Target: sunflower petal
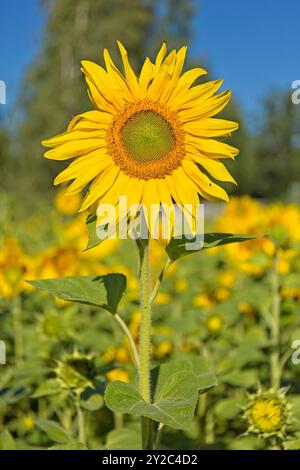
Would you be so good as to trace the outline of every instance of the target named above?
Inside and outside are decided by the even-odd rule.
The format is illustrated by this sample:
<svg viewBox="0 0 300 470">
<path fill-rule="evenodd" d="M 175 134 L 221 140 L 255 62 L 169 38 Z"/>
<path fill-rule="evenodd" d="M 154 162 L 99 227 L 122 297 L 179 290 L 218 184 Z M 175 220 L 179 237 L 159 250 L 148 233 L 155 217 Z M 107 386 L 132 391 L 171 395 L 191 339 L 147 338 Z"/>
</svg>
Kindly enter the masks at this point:
<svg viewBox="0 0 300 470">
<path fill-rule="evenodd" d="M 56 160 L 65 160 L 86 154 L 94 150 L 105 147 L 105 141 L 99 138 L 97 139 L 85 139 L 74 141 L 67 142 L 57 147 L 53 148 L 49 150 L 44 154 L 45 158 Z"/>
<path fill-rule="evenodd" d="M 126 50 L 123 45 L 120 41 L 117 41 L 118 46 L 120 51 L 123 63 L 125 75 L 126 79 L 127 79 L 128 85 L 131 91 L 134 96 L 138 96 L 139 87 L 138 86 L 138 81 L 136 76 L 129 62 L 128 55 Z"/>
<path fill-rule="evenodd" d="M 110 189 L 114 183 L 119 173 L 120 169 L 113 164 L 111 164 L 101 175 L 97 177 L 90 187 L 89 191 L 84 199 L 80 208 L 79 213 L 85 210 L 89 207 Z"/>
<path fill-rule="evenodd" d="M 184 127 L 185 131 L 195 136 L 202 137 L 215 137 L 219 136 L 228 135 L 239 128 L 239 124 L 235 122 L 227 120 L 219 119 L 209 118 L 207 119 L 201 119 L 198 121 L 194 121 L 186 123 Z"/>
<path fill-rule="evenodd" d="M 191 155 L 192 160 L 199 164 L 214 178 L 220 181 L 229 182 L 236 184 L 237 184 L 235 180 L 228 171 L 223 163 L 216 160 L 214 160 L 210 158 L 201 156 L 199 154 L 197 155 Z"/>
<path fill-rule="evenodd" d="M 197 185 L 198 190 L 201 195 L 207 199 L 218 200 L 222 200 L 228 202 L 229 198 L 225 190 L 218 185 L 214 183 L 202 172 L 199 169 L 194 163 L 186 159 L 183 162 L 183 167 L 186 173 Z"/>
</svg>

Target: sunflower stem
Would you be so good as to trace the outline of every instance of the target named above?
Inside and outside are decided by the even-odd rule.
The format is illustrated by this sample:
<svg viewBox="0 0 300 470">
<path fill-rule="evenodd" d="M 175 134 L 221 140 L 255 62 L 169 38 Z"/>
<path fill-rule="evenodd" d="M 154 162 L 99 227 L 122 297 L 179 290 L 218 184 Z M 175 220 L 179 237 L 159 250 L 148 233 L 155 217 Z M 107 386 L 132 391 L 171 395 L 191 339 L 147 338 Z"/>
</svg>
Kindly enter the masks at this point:
<svg viewBox="0 0 300 470">
<path fill-rule="evenodd" d="M 84 444 L 86 443 L 85 428 L 85 420 L 84 413 L 81 407 L 80 400 L 80 393 L 76 393 L 76 400 L 75 405 L 76 403 L 77 420 L 78 436 L 79 442 L 83 443 Z"/>
<path fill-rule="evenodd" d="M 278 262 L 278 256 L 275 254 L 271 276 L 272 306 L 271 336 L 272 346 L 272 351 L 270 360 L 271 374 L 271 386 L 277 389 L 280 387 L 282 368 L 280 361 L 280 344 L 280 322 L 281 304 L 281 300 L 279 290 Z"/>
<path fill-rule="evenodd" d="M 145 240 L 139 241 L 140 267 L 140 294 L 141 316 L 139 347 L 139 390 L 141 395 L 146 402 L 150 403 L 151 401 L 150 363 L 151 339 L 151 283 L 150 260 L 150 245 L 149 238 Z M 142 416 L 141 424 L 142 426 L 142 432 L 143 450 L 153 450 L 153 423 L 151 419 Z"/>
<path fill-rule="evenodd" d="M 135 343 L 129 330 L 127 326 L 123 320 L 119 315 L 120 314 L 116 314 L 115 313 L 114 318 L 117 322 L 121 328 L 123 332 L 127 338 L 128 342 L 129 342 L 132 359 L 135 366 L 138 371 L 139 369 L 139 358 Z"/>
</svg>

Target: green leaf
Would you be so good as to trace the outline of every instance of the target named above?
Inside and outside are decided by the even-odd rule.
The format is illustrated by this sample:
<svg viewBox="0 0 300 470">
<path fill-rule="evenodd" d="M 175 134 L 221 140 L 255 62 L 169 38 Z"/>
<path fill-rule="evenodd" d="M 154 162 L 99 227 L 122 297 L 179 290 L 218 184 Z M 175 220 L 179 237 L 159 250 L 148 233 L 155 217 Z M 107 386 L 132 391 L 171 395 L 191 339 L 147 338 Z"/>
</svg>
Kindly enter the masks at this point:
<svg viewBox="0 0 300 470">
<path fill-rule="evenodd" d="M 206 369 L 202 371 L 201 367 L 197 365 L 195 361 L 184 360 L 180 360 L 168 364 L 164 364 L 157 370 L 156 384 L 153 403 L 149 403 L 145 402 L 136 387 L 130 384 L 119 382 L 113 382 L 108 385 L 105 394 L 105 403 L 112 411 L 120 413 L 135 414 L 147 417 L 176 429 L 186 429 L 191 426 L 198 397 L 199 390 L 215 385 L 216 381 L 215 376 Z"/>
<path fill-rule="evenodd" d="M 84 444 L 80 442 L 72 441 L 71 441 L 66 444 L 65 444 L 53 446 L 48 450 L 88 450 L 88 447 Z"/>
<path fill-rule="evenodd" d="M 77 276 L 43 280 L 29 281 L 30 284 L 39 289 L 47 291 L 56 297 L 65 300 L 101 307 L 115 314 L 118 305 L 126 288 L 126 278 L 123 274 L 115 273 L 102 276 Z"/>
<path fill-rule="evenodd" d="M 236 418 L 238 416 L 237 415 L 241 414 L 242 407 L 245 403 L 245 399 L 235 396 L 233 397 L 232 397 L 221 400 L 218 401 L 215 406 L 214 409 L 215 414 L 218 419 L 227 421 L 227 420 Z"/>
<path fill-rule="evenodd" d="M 195 238 L 191 240 L 183 236 L 182 239 L 172 238 L 166 248 L 166 251 L 171 261 L 175 261 L 181 257 L 186 256 L 193 253 L 198 252 L 204 249 L 212 248 L 218 246 L 232 243 L 248 241 L 257 238 L 261 235 L 241 234 L 219 233 L 205 233 L 204 236 L 203 244 L 199 242 L 197 245 L 195 242 Z"/>
<path fill-rule="evenodd" d="M 84 251 L 90 250 L 91 249 L 99 245 L 103 240 L 102 240 L 97 237 L 96 228 L 96 224 L 97 216 L 94 214 L 90 214 L 87 218 L 86 222 L 86 226 L 88 231 L 88 243 L 86 248 Z"/>
<path fill-rule="evenodd" d="M 193 373 L 196 377 L 197 381 L 198 391 L 204 391 L 217 385 L 218 383 L 216 376 L 213 370 L 209 368 L 205 360 L 201 358 L 194 358 L 190 359 L 181 359 L 172 361 L 164 364 L 158 368 L 159 370 L 157 383 L 155 389 L 155 394 L 157 394 L 160 388 L 163 383 L 168 381 L 169 377 L 179 371 L 188 371 Z M 158 369 L 154 369 L 154 374 Z"/>
<path fill-rule="evenodd" d="M 96 411 L 102 408 L 104 403 L 103 396 L 99 394 L 95 393 L 91 393 L 86 399 L 82 399 L 81 402 L 81 406 L 85 409 L 89 411 Z"/>
<path fill-rule="evenodd" d="M 114 430 L 110 432 L 107 436 L 105 447 L 108 450 L 141 450 L 142 446 L 141 433 L 136 430 L 125 428 L 122 429 Z"/>
<path fill-rule="evenodd" d="M 39 385 L 32 396 L 32 398 L 37 398 L 41 397 L 55 394 L 60 392 L 61 391 L 61 387 L 56 379 L 49 379 Z"/>
<path fill-rule="evenodd" d="M 15 450 L 15 443 L 13 438 L 9 431 L 5 429 L 0 435 L 0 450 Z"/>
<path fill-rule="evenodd" d="M 220 376 L 220 380 L 222 383 L 226 383 L 233 386 L 248 388 L 255 385 L 258 381 L 258 377 L 257 372 L 255 369 L 250 369 L 248 370 L 236 370 L 229 373 L 223 376 Z"/>
<path fill-rule="evenodd" d="M 40 419 L 36 421 L 37 426 L 45 432 L 52 441 L 57 442 L 61 444 L 67 444 L 71 442 L 72 440 L 72 436 L 65 431 L 60 425 L 53 421 Z"/>
<path fill-rule="evenodd" d="M 172 377 L 162 390 L 161 396 L 152 404 L 145 402 L 135 386 L 122 382 L 113 382 L 108 385 L 105 395 L 105 401 L 107 406 L 113 411 L 121 413 L 135 414 L 147 417 L 164 424 L 172 428 L 181 429 L 185 429 L 190 426 L 197 400 L 197 388 L 195 382 L 195 376 L 189 372 L 179 372 Z"/>
<path fill-rule="evenodd" d="M 87 217 L 86 224 L 88 232 L 88 242 L 87 246 L 84 251 L 87 251 L 98 246 L 99 245 L 105 240 L 111 236 L 115 233 L 115 228 L 113 228 L 105 233 L 105 237 L 100 239 L 97 235 L 97 228 L 96 221 L 97 223 L 97 218 L 96 214 L 91 214 Z"/>
</svg>

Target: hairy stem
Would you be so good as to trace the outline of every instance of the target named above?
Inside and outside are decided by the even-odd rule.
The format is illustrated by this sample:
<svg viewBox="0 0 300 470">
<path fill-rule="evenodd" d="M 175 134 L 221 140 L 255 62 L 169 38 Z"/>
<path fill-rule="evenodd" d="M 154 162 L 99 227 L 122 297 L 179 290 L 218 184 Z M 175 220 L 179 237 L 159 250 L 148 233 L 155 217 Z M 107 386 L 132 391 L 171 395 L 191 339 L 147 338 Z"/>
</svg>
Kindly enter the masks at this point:
<svg viewBox="0 0 300 470">
<path fill-rule="evenodd" d="M 140 293 L 141 315 L 140 335 L 139 346 L 139 390 L 141 395 L 146 402 L 151 402 L 150 364 L 151 338 L 151 293 L 150 252 L 149 239 L 142 241 L 139 246 L 140 260 Z M 142 432 L 143 448 L 147 450 L 152 450 L 153 446 L 153 424 L 151 419 L 142 417 Z"/>
<path fill-rule="evenodd" d="M 80 402 L 80 395 L 79 392 L 76 396 L 76 402 L 77 420 L 78 436 L 79 442 L 83 443 L 84 444 L 86 443 L 85 428 L 85 420 L 84 413 L 81 407 Z"/>
<path fill-rule="evenodd" d="M 271 331 L 272 351 L 270 360 L 271 374 L 271 386 L 277 389 L 280 387 L 282 369 L 281 365 L 280 356 L 280 323 L 281 301 L 279 290 L 279 281 L 277 265 L 278 265 L 278 258 L 276 255 L 274 259 L 273 268 L 271 274 L 271 286 L 272 304 Z"/>
<path fill-rule="evenodd" d="M 132 359 L 137 370 L 139 370 L 139 358 L 135 343 L 127 326 L 123 320 L 119 315 L 120 314 L 117 314 L 113 316 L 121 328 L 126 337 L 127 337 L 131 350 Z"/>
</svg>

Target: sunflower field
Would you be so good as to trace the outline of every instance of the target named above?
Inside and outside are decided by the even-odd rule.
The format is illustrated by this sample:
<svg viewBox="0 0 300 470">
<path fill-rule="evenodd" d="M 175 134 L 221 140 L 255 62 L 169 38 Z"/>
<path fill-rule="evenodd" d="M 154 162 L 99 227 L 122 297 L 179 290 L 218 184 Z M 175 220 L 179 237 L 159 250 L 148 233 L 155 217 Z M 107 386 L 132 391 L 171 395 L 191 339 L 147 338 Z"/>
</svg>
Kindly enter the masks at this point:
<svg viewBox="0 0 300 470">
<path fill-rule="evenodd" d="M 233 199 L 208 220 L 213 232 L 235 231 L 242 226 L 245 234 L 269 234 L 246 242 L 201 251 L 171 264 L 155 302 L 152 331 L 153 339 L 152 354 L 154 366 L 180 361 L 184 369 L 184 361 L 196 361 L 200 366 L 203 391 L 198 397 L 193 420 L 186 430 L 163 426 L 158 435 L 157 449 L 300 449 L 300 394 L 299 371 L 300 307 L 299 268 L 300 208 L 293 204 L 262 204 L 246 196 Z M 127 279 L 126 294 L 120 302 L 118 310 L 137 345 L 140 325 L 140 312 L 138 298 L 138 274 L 135 270 L 134 241 L 107 240 L 89 251 L 84 251 L 88 237 L 84 214 L 79 217 L 74 214 L 80 203 L 79 197 L 67 198 L 59 191 L 45 225 L 43 212 L 19 223 L 16 233 L 11 207 L 8 202 L 2 207 L 0 256 L 1 338 L 5 340 L 7 364 L 1 366 L 0 399 L 1 448 L 6 449 L 81 449 L 137 449 L 142 447 L 138 416 L 111 411 L 104 403 L 104 391 L 108 383 L 119 381 L 127 383 L 134 380 L 134 368 L 129 344 L 111 313 L 98 307 L 63 301 L 44 292 L 35 290 L 26 280 L 56 278 L 61 276 L 123 274 Z M 152 261 L 154 273 L 158 273 L 166 257 L 165 246 L 162 242 L 152 241 Z"/>
<path fill-rule="evenodd" d="M 147 456 L 152 464 L 165 464 L 164 456 L 178 457 L 174 464 L 197 463 L 198 455 L 211 457 L 211 451 L 255 451 L 300 450 L 300 80 L 293 76 L 295 60 L 291 61 L 290 44 L 295 44 L 299 3 L 294 0 L 294 15 L 286 7 L 255 0 L 242 7 L 242 2 L 182 0 L 29 0 L 25 2 L 2 2 L 0 40 L 7 47 L 1 52 L 0 87 L 0 451 L 101 451 L 93 454 L 103 464 L 128 464 L 130 468 L 146 461 L 135 456 Z"/>
</svg>

